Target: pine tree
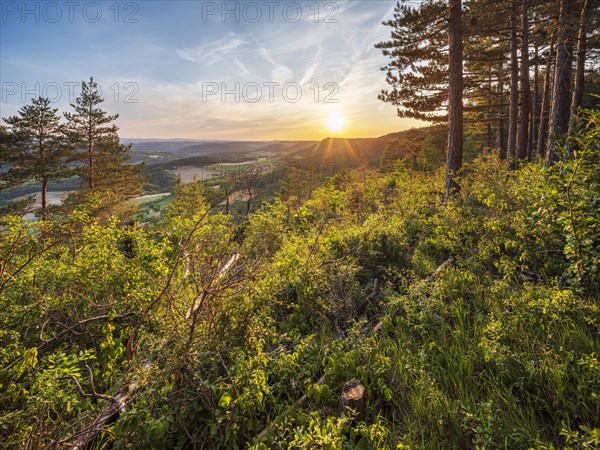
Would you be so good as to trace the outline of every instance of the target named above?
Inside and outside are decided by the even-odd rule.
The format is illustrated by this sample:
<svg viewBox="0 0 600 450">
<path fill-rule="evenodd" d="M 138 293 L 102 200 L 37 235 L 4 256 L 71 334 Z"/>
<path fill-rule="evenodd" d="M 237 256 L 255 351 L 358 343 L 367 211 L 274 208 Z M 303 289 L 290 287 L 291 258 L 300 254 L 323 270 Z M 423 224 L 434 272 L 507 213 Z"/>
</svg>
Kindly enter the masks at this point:
<svg viewBox="0 0 600 450">
<path fill-rule="evenodd" d="M 577 54 L 574 84 L 571 105 L 571 118 L 573 119 L 578 113 L 578 111 L 582 104 L 584 91 L 586 58 L 587 50 L 587 24 L 594 0 L 582 0 L 583 4 L 581 10 L 579 29 L 577 41 Z M 575 133 L 574 126 L 575 120 L 571 120 L 569 126 L 568 135 L 571 136 Z"/>
<path fill-rule="evenodd" d="M 111 115 L 96 106 L 104 101 L 100 96 L 97 83 L 91 77 L 89 83 L 82 81 L 81 88 L 81 95 L 71 105 L 75 113 L 63 113 L 68 122 L 67 128 L 71 141 L 79 148 L 85 150 L 87 162 L 86 170 L 82 172 L 82 176 L 87 182 L 89 190 L 93 191 L 96 186 L 97 177 L 96 170 L 97 155 L 99 143 L 107 139 L 113 139 L 119 129 L 112 122 L 118 118 L 118 114 Z"/>
<path fill-rule="evenodd" d="M 415 7 L 396 3 L 393 20 L 385 21 L 384 25 L 392 27 L 391 40 L 376 45 L 391 61 L 384 69 L 387 73 L 387 81 L 392 87 L 391 91 L 382 90 L 379 99 L 396 105 L 399 116 L 431 121 L 448 121 L 448 146 L 445 199 L 458 187 L 455 178 L 462 165 L 463 141 L 463 49 L 462 0 L 450 0 L 448 3 L 436 0 L 428 0 Z M 447 107 L 448 115 L 439 113 Z"/>
<path fill-rule="evenodd" d="M 21 167 L 12 160 L 15 154 L 16 136 L 10 132 L 5 126 L 0 125 L 0 192 L 7 190 L 26 182 L 30 175 L 30 170 Z M 13 200 L 7 204 L 0 206 L 0 217 L 11 214 L 22 215 L 28 213 L 33 202 L 33 197 L 27 197 L 23 199 Z"/>
<path fill-rule="evenodd" d="M 521 38 L 520 53 L 521 63 L 520 61 L 519 92 L 520 99 L 519 103 L 518 132 L 515 155 L 516 162 L 521 161 L 527 158 L 529 139 L 529 128 L 531 103 L 529 51 L 529 22 L 528 18 L 529 10 L 529 0 L 521 0 Z"/>
<path fill-rule="evenodd" d="M 447 90 L 448 81 L 447 58 L 447 22 L 445 17 L 446 9 L 445 2 L 430 0 L 421 4 L 418 8 L 397 3 L 392 20 L 383 22 L 383 24 L 392 28 L 391 40 L 377 44 L 376 48 L 382 49 L 384 55 L 390 57 L 390 63 L 385 68 L 387 82 L 392 86 L 391 90 L 382 90 L 378 98 L 397 106 L 397 116 L 437 122 L 447 121 L 447 116 L 439 113 L 447 106 L 448 99 Z"/>
<path fill-rule="evenodd" d="M 20 183 L 32 179 L 40 182 L 41 206 L 41 220 L 48 218 L 47 190 L 49 182 L 72 175 L 72 171 L 69 165 L 73 155 L 72 148 L 63 135 L 63 127 L 59 124 L 60 118 L 57 113 L 58 109 L 51 108 L 49 99 L 40 97 L 32 100 L 32 105 L 25 105 L 18 111 L 18 115 L 3 119 L 11 127 L 10 131 L 11 137 L 6 139 L 11 143 L 3 154 L 11 168 L 13 182 Z"/>
<path fill-rule="evenodd" d="M 17 137 L 15 133 L 10 133 L 7 127 L 0 125 L 0 190 L 4 190 L 20 184 L 26 181 L 30 176 L 28 171 L 16 164 L 14 160 Z"/>
<path fill-rule="evenodd" d="M 553 32 L 551 39 L 547 55 L 545 72 L 544 73 L 543 90 L 541 107 L 539 115 L 540 119 L 537 146 L 537 155 L 539 159 L 543 159 L 545 156 L 546 141 L 548 129 L 549 121 L 551 97 L 552 86 L 553 78 L 555 46 L 555 35 Z"/>
<path fill-rule="evenodd" d="M 510 0 L 510 66 L 511 70 L 510 83 L 509 127 L 508 134 L 508 145 L 509 167 L 513 165 L 516 159 L 516 152 L 518 129 L 518 83 L 519 73 L 517 51 L 518 46 L 517 35 L 517 0 Z"/>
<path fill-rule="evenodd" d="M 455 178 L 457 173 L 462 168 L 463 148 L 463 55 L 462 32 L 462 0 L 449 0 L 449 70 L 449 85 L 448 149 L 446 169 L 445 200 L 458 188 Z"/>
<path fill-rule="evenodd" d="M 505 3 L 491 0 L 472 0 L 465 3 L 463 10 L 463 38 L 465 68 L 464 79 L 465 123 L 469 123 L 471 136 L 477 133 L 484 135 L 484 142 L 487 147 L 496 146 L 499 150 L 500 160 L 506 159 L 506 124 L 507 120 L 505 100 L 507 67 L 506 61 L 509 50 L 509 43 L 506 37 L 509 31 L 504 20 L 498 20 L 499 17 L 507 17 L 509 9 Z M 495 143 L 493 136 L 496 132 Z"/>
<path fill-rule="evenodd" d="M 548 147 L 546 155 L 546 166 L 551 166 L 557 160 L 556 149 L 567 134 L 570 115 L 572 80 L 572 67 L 575 36 L 577 28 L 576 0 L 561 0 L 560 16 L 555 68 L 553 102 L 549 130 Z"/>
<path fill-rule="evenodd" d="M 76 98 L 75 103 L 71 104 L 74 112 L 64 114 L 67 121 L 67 132 L 70 139 L 77 148 L 84 151 L 80 156 L 84 165 L 81 171 L 81 176 L 85 183 L 85 187 L 74 197 L 86 196 L 95 193 L 101 193 L 107 201 L 115 204 L 140 193 L 143 181 L 140 177 L 143 167 L 139 165 L 128 165 L 130 146 L 121 145 L 117 126 L 113 123 L 119 116 L 109 114 L 98 106 L 104 101 L 100 94 L 98 86 L 92 77 L 88 83 L 83 80 L 81 96 Z"/>
</svg>

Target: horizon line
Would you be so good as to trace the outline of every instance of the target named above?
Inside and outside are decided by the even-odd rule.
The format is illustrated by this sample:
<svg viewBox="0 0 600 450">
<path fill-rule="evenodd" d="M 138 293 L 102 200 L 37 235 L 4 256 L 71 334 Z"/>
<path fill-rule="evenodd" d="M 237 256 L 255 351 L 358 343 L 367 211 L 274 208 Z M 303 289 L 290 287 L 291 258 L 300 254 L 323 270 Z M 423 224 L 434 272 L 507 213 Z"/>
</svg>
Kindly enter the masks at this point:
<svg viewBox="0 0 600 450">
<path fill-rule="evenodd" d="M 127 140 L 165 141 L 192 141 L 199 142 L 197 141 L 208 142 L 244 142 L 318 142 L 329 139 L 377 139 L 392 134 L 401 133 L 408 130 L 398 130 L 381 135 L 365 137 L 335 136 L 327 136 L 320 139 L 235 139 L 213 138 L 180 138 L 176 137 L 170 138 L 142 137 L 120 137 L 120 141 Z"/>
</svg>

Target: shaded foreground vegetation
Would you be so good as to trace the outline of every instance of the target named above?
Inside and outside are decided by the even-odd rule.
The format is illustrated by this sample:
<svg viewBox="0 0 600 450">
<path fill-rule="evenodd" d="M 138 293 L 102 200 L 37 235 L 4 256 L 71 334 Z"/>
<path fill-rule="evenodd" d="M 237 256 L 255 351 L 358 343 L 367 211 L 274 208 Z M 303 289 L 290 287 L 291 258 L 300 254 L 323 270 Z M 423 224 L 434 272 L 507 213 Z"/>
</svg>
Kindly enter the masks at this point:
<svg viewBox="0 0 600 450">
<path fill-rule="evenodd" d="M 600 444 L 600 329 L 599 292 L 600 113 L 588 115 L 585 129 L 575 136 L 574 153 L 547 170 L 534 163 L 509 172 L 492 154 L 481 156 L 463 170 L 460 193 L 443 206 L 444 174 L 387 163 L 385 170 L 347 171 L 332 177 L 303 202 L 292 197 L 267 203 L 238 227 L 227 214 L 212 212 L 199 182 L 181 186 L 162 221 L 143 227 L 90 217 L 83 205 L 69 216 L 35 223 L 6 215 L 0 245 L 0 438 L 7 448 L 59 448 L 75 444 L 95 448 L 543 448 L 597 448 Z M 338 400 L 343 384 L 353 378 L 361 380 L 368 394 L 365 420 L 338 413 Z"/>
</svg>

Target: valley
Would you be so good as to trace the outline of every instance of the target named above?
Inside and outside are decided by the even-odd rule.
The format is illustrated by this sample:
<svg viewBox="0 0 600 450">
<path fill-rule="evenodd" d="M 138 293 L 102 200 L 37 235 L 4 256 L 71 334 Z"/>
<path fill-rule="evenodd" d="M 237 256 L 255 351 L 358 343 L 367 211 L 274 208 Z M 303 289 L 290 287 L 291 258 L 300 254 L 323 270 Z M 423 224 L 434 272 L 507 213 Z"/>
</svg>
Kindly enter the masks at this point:
<svg viewBox="0 0 600 450">
<path fill-rule="evenodd" d="M 162 210 L 170 201 L 178 179 L 183 183 L 202 182 L 209 193 L 227 191 L 232 210 L 240 215 L 245 213 L 251 192 L 252 211 L 263 202 L 271 200 L 280 189 L 281 180 L 287 177 L 300 184 L 302 178 L 316 184 L 344 170 L 360 167 L 378 167 L 387 148 L 396 142 L 406 140 L 406 136 L 416 132 L 422 135 L 436 136 L 435 126 L 428 129 L 403 131 L 374 138 L 326 138 L 320 141 L 217 141 L 176 139 L 170 140 L 121 138 L 121 143 L 131 145 L 129 164 L 144 164 L 144 179 L 143 194 L 132 199 L 140 208 L 139 220 L 144 222 L 158 218 Z M 80 182 L 77 176 L 48 183 L 48 203 L 57 207 L 68 193 L 76 190 Z M 0 206 L 39 192 L 39 183 L 31 181 L 17 187 L 0 191 Z M 437 167 L 443 159 L 443 147 L 437 142 L 429 150 L 417 148 L 423 155 L 428 151 L 437 155 L 432 161 L 432 167 Z M 298 187 L 295 195 L 302 196 L 302 189 Z M 408 155 L 396 155 L 396 159 L 402 159 Z M 40 204 L 37 197 L 34 205 Z M 298 177 L 297 172 L 306 174 Z M 31 213 L 28 218 L 34 217 Z"/>
</svg>

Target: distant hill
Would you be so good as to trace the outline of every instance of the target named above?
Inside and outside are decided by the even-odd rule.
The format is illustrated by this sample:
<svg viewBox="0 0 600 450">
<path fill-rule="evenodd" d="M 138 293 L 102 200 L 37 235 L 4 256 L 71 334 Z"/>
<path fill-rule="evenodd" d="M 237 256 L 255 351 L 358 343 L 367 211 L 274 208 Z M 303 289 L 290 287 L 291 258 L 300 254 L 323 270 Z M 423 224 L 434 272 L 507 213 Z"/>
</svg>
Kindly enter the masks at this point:
<svg viewBox="0 0 600 450">
<path fill-rule="evenodd" d="M 297 145 L 297 150 L 290 153 L 281 160 L 283 162 L 297 166 L 301 168 L 317 164 L 322 165 L 334 165 L 344 168 L 356 167 L 363 163 L 373 167 L 377 167 L 389 143 L 397 140 L 402 141 L 410 136 L 414 142 L 416 133 L 419 144 L 415 150 L 419 151 L 429 137 L 433 150 L 443 155 L 445 149 L 440 143 L 440 138 L 445 139 L 445 129 L 438 127 L 428 127 L 397 132 L 374 138 L 327 138 L 311 145 Z"/>
<path fill-rule="evenodd" d="M 444 160 L 446 132 L 444 127 L 429 127 L 396 132 L 373 138 L 327 138 L 320 141 L 237 141 L 175 140 L 132 140 L 132 162 L 144 162 L 146 166 L 145 172 L 149 180 L 148 188 L 153 185 L 151 192 L 171 191 L 175 178 L 174 172 L 179 168 L 199 168 L 214 164 L 245 163 L 249 160 L 273 165 L 272 178 L 277 179 L 285 174 L 289 168 L 310 169 L 317 167 L 326 168 L 325 173 L 331 174 L 343 169 L 354 168 L 366 163 L 369 167 L 379 167 L 383 157 L 388 162 L 408 157 L 415 158 L 415 153 L 428 154 L 422 158 L 433 162 L 434 167 Z M 397 140 L 393 146 L 388 145 Z"/>
<path fill-rule="evenodd" d="M 259 151 L 265 151 L 278 154 L 289 151 L 295 144 L 301 144 L 305 141 L 209 141 L 199 140 L 195 141 L 191 140 L 162 140 L 122 139 L 122 143 L 132 143 L 132 153 L 158 154 L 167 153 L 178 156 L 191 156 L 208 155 L 212 156 L 221 155 L 239 154 L 241 153 L 246 154 Z M 306 141 L 309 145 L 315 142 Z"/>
</svg>

